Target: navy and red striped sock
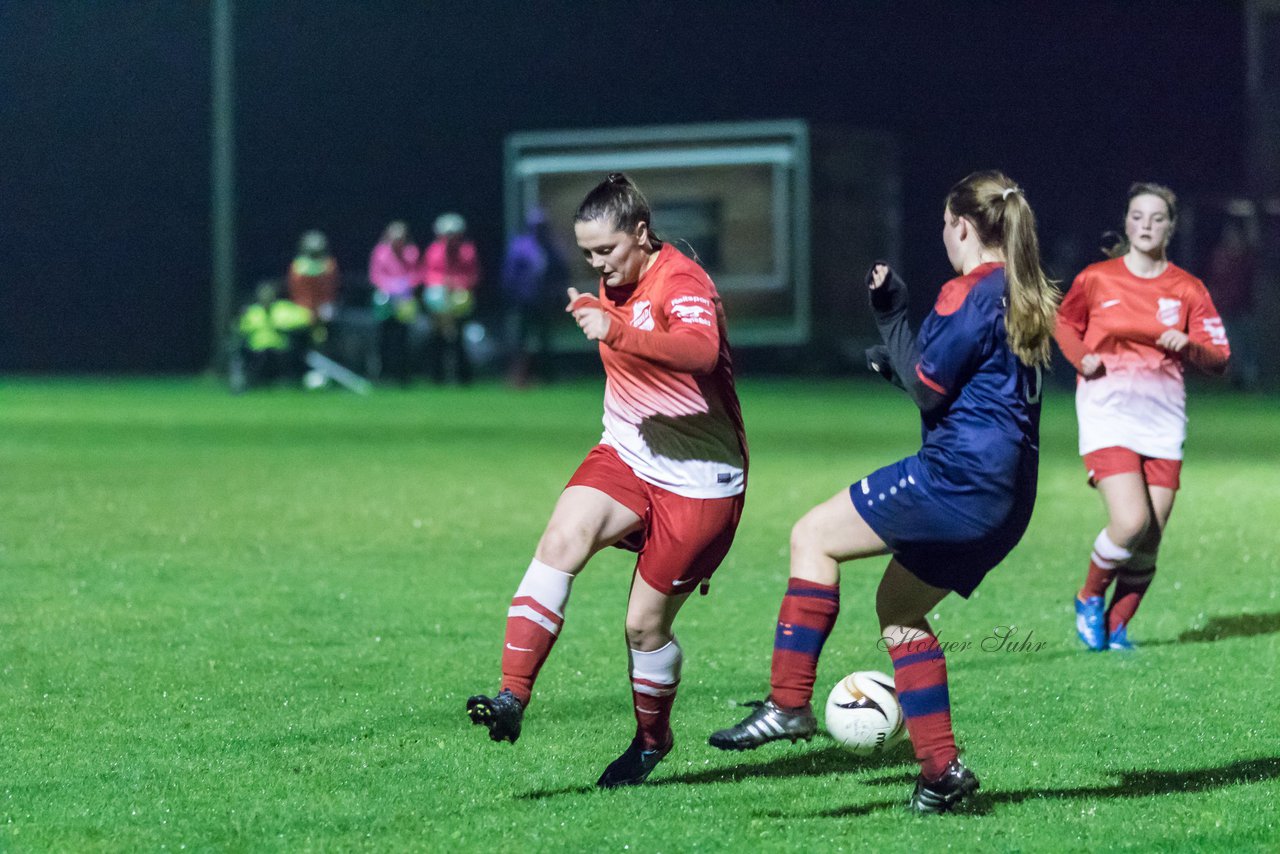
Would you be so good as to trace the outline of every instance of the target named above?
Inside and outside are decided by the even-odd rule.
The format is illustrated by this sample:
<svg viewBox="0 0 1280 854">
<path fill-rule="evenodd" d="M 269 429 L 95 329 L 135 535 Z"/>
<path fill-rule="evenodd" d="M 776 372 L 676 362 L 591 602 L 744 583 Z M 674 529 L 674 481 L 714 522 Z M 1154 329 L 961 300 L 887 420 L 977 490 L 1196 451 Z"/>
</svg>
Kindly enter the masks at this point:
<svg viewBox="0 0 1280 854">
<path fill-rule="evenodd" d="M 952 727 L 945 657 L 936 637 L 930 632 L 918 631 L 909 639 L 890 648 L 889 653 L 893 663 L 897 696 L 904 713 L 907 728 L 924 777 L 930 781 L 941 776 L 949 763 L 958 756 Z"/>
<path fill-rule="evenodd" d="M 771 698 L 774 703 L 785 708 L 801 707 L 810 702 L 816 677 L 817 662 L 823 646 L 834 626 L 839 612 L 839 587 L 791 577 L 780 608 L 771 668 Z"/>
</svg>

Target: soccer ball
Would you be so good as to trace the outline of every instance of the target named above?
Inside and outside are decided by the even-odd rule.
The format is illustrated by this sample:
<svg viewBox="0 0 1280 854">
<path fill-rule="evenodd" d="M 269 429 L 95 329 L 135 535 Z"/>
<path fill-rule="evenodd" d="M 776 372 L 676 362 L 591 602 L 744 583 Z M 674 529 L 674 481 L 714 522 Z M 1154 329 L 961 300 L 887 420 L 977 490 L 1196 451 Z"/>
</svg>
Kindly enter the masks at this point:
<svg viewBox="0 0 1280 854">
<path fill-rule="evenodd" d="M 857 755 L 868 756 L 880 753 L 900 741 L 905 735 L 904 715 L 897 700 L 893 679 L 885 674 L 877 671 L 858 671 L 847 676 L 834 686 L 829 695 L 825 710 L 825 724 L 828 731 L 837 742 Z"/>
</svg>

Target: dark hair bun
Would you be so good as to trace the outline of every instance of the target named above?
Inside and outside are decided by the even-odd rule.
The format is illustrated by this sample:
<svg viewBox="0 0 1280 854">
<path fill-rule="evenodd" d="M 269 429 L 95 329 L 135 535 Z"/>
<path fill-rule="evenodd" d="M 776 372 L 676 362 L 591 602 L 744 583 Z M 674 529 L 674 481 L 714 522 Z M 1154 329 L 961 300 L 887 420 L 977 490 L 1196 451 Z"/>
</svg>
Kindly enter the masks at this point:
<svg viewBox="0 0 1280 854">
<path fill-rule="evenodd" d="M 618 185 L 629 185 L 629 181 L 627 177 L 624 173 L 609 173 L 606 179 L 608 183 Z"/>
</svg>

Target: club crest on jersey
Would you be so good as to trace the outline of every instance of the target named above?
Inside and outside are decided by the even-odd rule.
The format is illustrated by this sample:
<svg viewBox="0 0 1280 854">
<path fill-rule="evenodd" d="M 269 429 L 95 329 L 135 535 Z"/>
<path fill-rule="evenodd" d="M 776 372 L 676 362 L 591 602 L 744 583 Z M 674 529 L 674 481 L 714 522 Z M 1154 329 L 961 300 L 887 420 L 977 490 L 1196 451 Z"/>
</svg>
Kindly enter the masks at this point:
<svg viewBox="0 0 1280 854">
<path fill-rule="evenodd" d="M 653 330 L 654 323 L 650 301 L 645 300 L 635 303 L 632 308 L 632 315 L 631 326 L 648 331 Z"/>
<path fill-rule="evenodd" d="M 1160 322 L 1167 326 L 1173 326 L 1177 324 L 1179 320 L 1181 305 L 1181 299 L 1158 298 L 1158 304 L 1157 317 Z"/>
</svg>

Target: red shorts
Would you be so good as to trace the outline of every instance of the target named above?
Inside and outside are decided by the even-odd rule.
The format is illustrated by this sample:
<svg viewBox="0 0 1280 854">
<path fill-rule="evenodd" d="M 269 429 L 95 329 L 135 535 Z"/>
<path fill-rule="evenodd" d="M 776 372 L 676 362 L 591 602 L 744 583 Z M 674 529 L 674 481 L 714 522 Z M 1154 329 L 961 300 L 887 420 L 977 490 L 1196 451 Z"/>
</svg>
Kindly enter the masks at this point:
<svg viewBox="0 0 1280 854">
<path fill-rule="evenodd" d="M 1176 491 L 1180 485 L 1181 460 L 1148 457 L 1124 447 L 1112 446 L 1085 454 L 1083 459 L 1091 486 L 1096 486 L 1097 482 L 1112 475 L 1131 472 L 1142 474 L 1148 486 L 1165 487 Z"/>
<path fill-rule="evenodd" d="M 587 455 L 566 486 L 587 486 L 603 492 L 637 514 L 643 522 L 643 528 L 613 545 L 638 553 L 636 572 L 655 590 L 671 596 L 691 592 L 700 582 L 709 579 L 730 549 L 742 513 L 744 495 L 710 499 L 696 499 L 679 495 L 640 479 L 610 446 L 598 445 Z"/>
</svg>

